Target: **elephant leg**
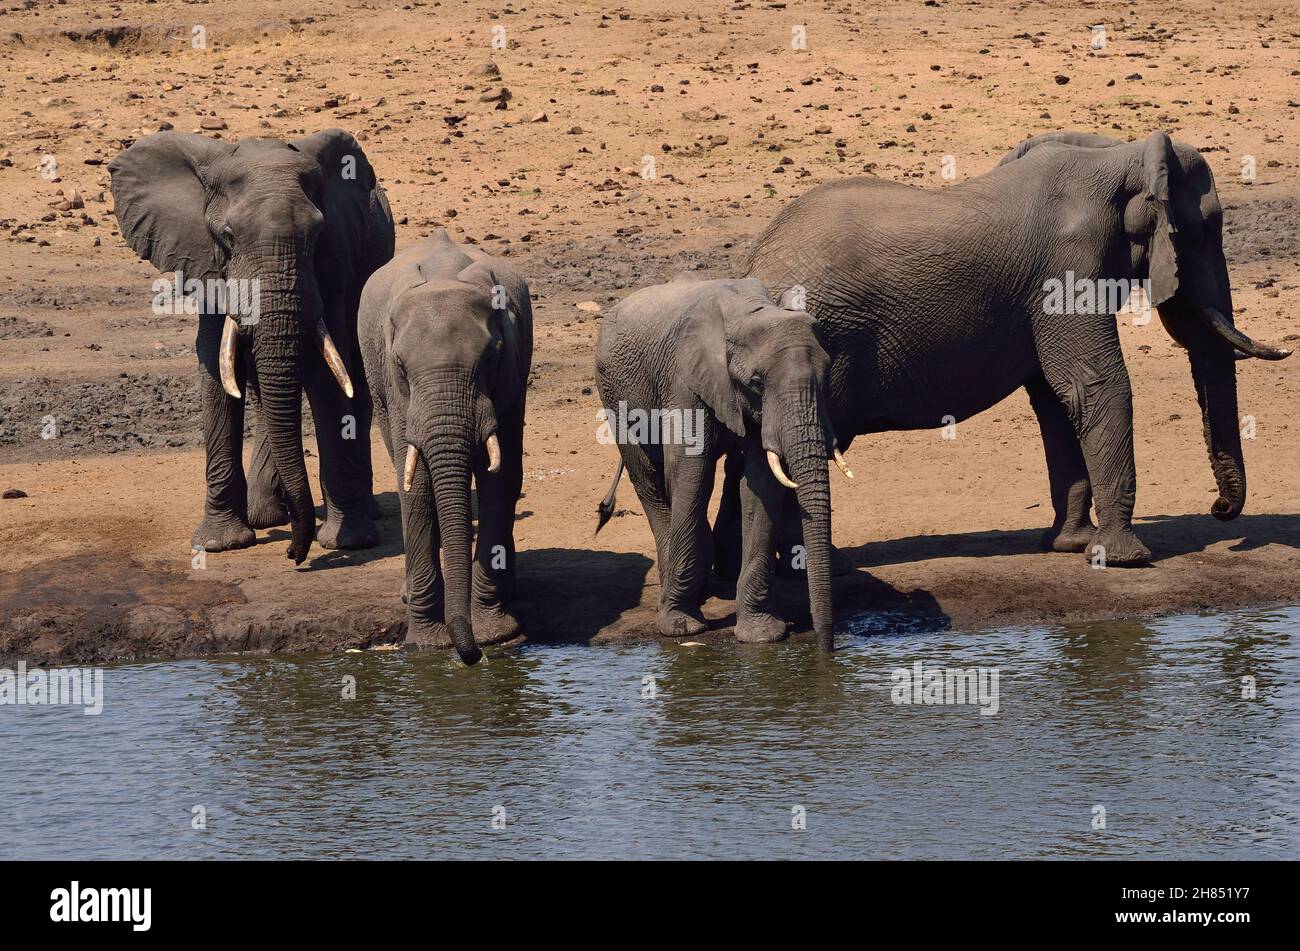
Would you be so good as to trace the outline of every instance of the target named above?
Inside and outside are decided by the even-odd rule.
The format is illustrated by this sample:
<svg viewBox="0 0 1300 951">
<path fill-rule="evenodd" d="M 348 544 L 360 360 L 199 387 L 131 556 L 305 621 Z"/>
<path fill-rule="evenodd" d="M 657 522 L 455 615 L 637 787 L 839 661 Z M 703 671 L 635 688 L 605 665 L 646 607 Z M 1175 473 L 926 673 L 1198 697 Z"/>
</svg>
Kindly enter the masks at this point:
<svg viewBox="0 0 1300 951">
<path fill-rule="evenodd" d="M 361 471 L 361 491 L 365 497 L 366 509 L 372 519 L 380 519 L 382 511 L 374 494 L 374 477 L 370 438 L 371 426 L 375 416 L 375 408 L 368 382 L 363 373 L 359 374 L 353 403 L 356 415 L 356 433 L 358 461 Z M 354 366 L 360 367 L 361 363 L 359 353 L 354 361 Z"/>
<path fill-rule="evenodd" d="M 1072 363 L 1043 361 L 1043 370 L 1057 397 L 1064 403 L 1076 430 L 1092 488 L 1098 523 L 1097 529 L 1084 554 L 1090 559 L 1103 558 L 1106 566 L 1141 565 L 1150 561 L 1150 552 L 1132 531 L 1131 522 L 1136 492 L 1131 385 L 1120 347 L 1116 325 L 1111 321 L 1106 336 L 1091 351 L 1091 359 L 1081 364 L 1076 350 Z"/>
<path fill-rule="evenodd" d="M 1053 525 L 1041 536 L 1044 549 L 1062 552 L 1083 552 L 1092 541 L 1097 529 L 1091 521 L 1092 491 L 1087 466 L 1077 433 L 1065 406 L 1052 390 L 1045 377 L 1040 372 L 1026 386 L 1030 401 L 1039 422 L 1048 472 L 1051 499 L 1055 514 Z"/>
<path fill-rule="evenodd" d="M 667 574 L 668 560 L 669 526 L 671 519 L 671 509 L 654 461 L 650 459 L 642 447 L 635 445 L 619 445 L 627 476 L 641 504 L 656 545 L 656 563 L 662 588 Z"/>
<path fill-rule="evenodd" d="M 226 394 L 221 384 L 218 363 L 220 340 L 225 317 L 221 315 L 201 315 L 195 349 L 201 366 L 199 393 L 205 444 L 205 472 L 206 490 L 203 519 L 192 537 L 192 549 L 216 552 L 244 548 L 253 544 L 255 536 L 247 521 L 247 488 L 242 461 L 244 402 Z M 236 368 L 241 388 L 245 388 L 242 361 Z"/>
<path fill-rule="evenodd" d="M 667 572 L 661 570 L 661 598 L 657 621 L 660 634 L 669 637 L 695 636 L 704 632 L 706 626 L 700 608 L 707 589 L 707 580 L 712 554 L 707 508 L 713 485 L 716 462 L 708 447 L 698 455 L 687 455 L 682 446 L 664 446 L 665 480 L 668 491 L 670 513 L 667 548 Z"/>
<path fill-rule="evenodd" d="M 787 624 L 770 612 L 768 601 L 771 574 L 773 565 L 774 525 L 779 520 L 783 506 L 783 492 L 769 471 L 761 446 L 753 444 L 743 457 L 744 465 L 743 478 L 739 484 L 740 521 L 742 529 L 741 566 L 736 588 L 736 617 L 735 634 L 738 641 L 750 643 L 779 641 L 787 635 Z"/>
<path fill-rule="evenodd" d="M 379 534 L 371 513 L 372 496 L 368 465 L 362 460 L 369 457 L 369 431 L 362 429 L 363 420 L 353 400 L 349 400 L 318 357 L 311 355 L 308 359 L 306 389 L 313 416 L 317 446 L 320 457 L 320 479 L 326 514 L 317 536 L 320 546 L 329 549 L 360 549 L 373 547 L 379 543 Z M 356 373 L 353 377 L 355 388 L 362 376 Z M 368 414 L 363 421 L 369 423 Z"/>
<path fill-rule="evenodd" d="M 742 517 L 741 512 L 741 483 L 745 470 L 745 454 L 740 451 L 732 451 L 726 457 L 724 467 L 724 479 L 721 499 L 713 530 L 714 555 L 713 560 L 714 572 L 721 581 L 736 582 L 741 570 Z"/>
<path fill-rule="evenodd" d="M 498 439 L 501 450 L 501 466 L 497 473 L 488 473 L 486 455 L 480 452 L 474 467 L 478 501 L 478 530 L 472 574 L 471 605 L 471 623 L 478 644 L 498 643 L 513 637 L 519 632 L 519 622 L 506 608 L 505 603 L 514 592 L 515 554 L 513 531 L 517 503 L 522 487 L 522 441 L 523 425 L 521 421 L 499 422 Z"/>
</svg>

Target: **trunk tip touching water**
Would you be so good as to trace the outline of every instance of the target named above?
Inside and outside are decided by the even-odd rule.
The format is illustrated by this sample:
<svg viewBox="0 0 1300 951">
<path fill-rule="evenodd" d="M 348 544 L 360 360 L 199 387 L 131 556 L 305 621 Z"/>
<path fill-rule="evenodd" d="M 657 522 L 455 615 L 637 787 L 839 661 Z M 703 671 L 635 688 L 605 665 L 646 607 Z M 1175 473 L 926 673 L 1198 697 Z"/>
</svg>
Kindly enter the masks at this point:
<svg viewBox="0 0 1300 951">
<path fill-rule="evenodd" d="M 483 656 L 475 641 L 469 624 L 465 618 L 457 616 L 448 621 L 448 628 L 457 652 L 464 663 L 468 666 L 476 664 Z"/>
</svg>

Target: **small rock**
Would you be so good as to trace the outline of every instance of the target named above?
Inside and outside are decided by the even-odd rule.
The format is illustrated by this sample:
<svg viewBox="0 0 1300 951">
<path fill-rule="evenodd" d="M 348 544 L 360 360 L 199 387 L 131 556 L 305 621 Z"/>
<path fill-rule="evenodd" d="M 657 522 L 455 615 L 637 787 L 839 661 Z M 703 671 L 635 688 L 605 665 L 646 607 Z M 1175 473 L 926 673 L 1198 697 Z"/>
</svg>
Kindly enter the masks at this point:
<svg viewBox="0 0 1300 951">
<path fill-rule="evenodd" d="M 538 112 L 529 120 L 534 123 L 538 123 L 549 122 L 548 115 L 544 112 Z"/>
<path fill-rule="evenodd" d="M 715 121 L 721 118 L 721 114 L 709 106 L 704 106 L 698 109 L 686 111 L 682 113 L 683 117 L 689 121 Z"/>
<path fill-rule="evenodd" d="M 29 497 L 26 492 L 17 488 L 10 488 L 5 490 L 2 495 L 2 499 L 16 499 Z"/>
<path fill-rule="evenodd" d="M 601 309 L 599 304 L 594 301 L 584 301 L 576 304 L 577 309 L 591 313 L 599 313 Z"/>
<path fill-rule="evenodd" d="M 222 119 L 215 117 L 207 117 L 200 121 L 200 128 L 204 130 L 213 131 L 224 130 L 228 128 L 227 123 Z"/>
</svg>

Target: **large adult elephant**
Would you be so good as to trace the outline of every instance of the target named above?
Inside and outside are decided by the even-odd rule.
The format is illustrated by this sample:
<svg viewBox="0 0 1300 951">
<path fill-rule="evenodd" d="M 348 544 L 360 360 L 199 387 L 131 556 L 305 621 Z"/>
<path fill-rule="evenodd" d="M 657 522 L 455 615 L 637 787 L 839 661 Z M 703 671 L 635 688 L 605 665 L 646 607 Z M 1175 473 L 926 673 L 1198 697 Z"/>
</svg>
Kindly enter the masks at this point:
<svg viewBox="0 0 1300 951">
<path fill-rule="evenodd" d="M 290 142 L 264 138 L 229 142 L 169 130 L 142 138 L 111 161 L 112 189 L 121 233 L 130 247 L 165 273 L 179 272 L 182 281 L 227 287 L 228 299 L 254 305 L 239 311 L 208 293 L 201 304 L 196 349 L 201 367 L 200 394 L 206 449 L 206 495 L 203 520 L 193 536 L 193 548 L 218 551 L 248 547 L 256 529 L 290 522 L 293 536 L 287 556 L 301 564 L 314 537 L 326 548 L 364 548 L 377 544 L 368 434 L 371 408 L 356 342 L 356 310 L 365 279 L 394 254 L 394 227 L 387 200 L 359 143 L 345 131 L 330 129 Z M 301 393 L 305 388 L 314 417 L 326 513 L 319 535 L 304 459 L 301 426 Z M 256 399 L 258 415 L 250 476 L 243 469 L 244 392 Z"/>
<path fill-rule="evenodd" d="M 1231 519 L 1242 511 L 1247 487 L 1239 430 L 1234 358 L 1242 355 L 1277 360 L 1290 352 L 1256 343 L 1234 326 L 1231 290 L 1222 244 L 1222 210 L 1209 166 L 1197 150 L 1158 132 L 1141 141 L 1122 143 L 1076 132 L 1041 136 L 1022 143 L 993 171 L 955 186 L 930 190 L 859 176 L 819 186 L 785 207 L 754 244 L 745 270 L 778 291 L 799 285 L 832 357 L 828 405 L 841 450 L 863 433 L 936 427 L 983 411 L 1024 386 L 1042 429 L 1055 519 L 1043 542 L 1050 549 L 1094 553 L 1100 544 L 1108 566 L 1149 562 L 1150 552 L 1130 529 L 1136 489 L 1130 383 L 1119 343 L 1114 301 L 1090 308 L 1052 306 L 1053 291 L 1063 285 L 1104 289 L 1142 279 L 1167 331 L 1188 353 L 1219 497 L 1210 510 L 1219 519 Z M 1093 526 L 1088 510 L 1095 504 L 1099 525 Z"/>
</svg>

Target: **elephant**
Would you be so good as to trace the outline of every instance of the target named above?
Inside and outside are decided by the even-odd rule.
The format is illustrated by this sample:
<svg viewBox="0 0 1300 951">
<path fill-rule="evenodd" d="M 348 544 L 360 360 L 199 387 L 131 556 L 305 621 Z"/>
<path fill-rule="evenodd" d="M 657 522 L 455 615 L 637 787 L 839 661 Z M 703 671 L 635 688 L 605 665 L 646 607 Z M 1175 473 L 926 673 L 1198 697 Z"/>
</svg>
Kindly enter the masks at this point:
<svg viewBox="0 0 1300 951">
<path fill-rule="evenodd" d="M 1244 508 L 1246 483 L 1238 425 L 1235 358 L 1281 359 L 1290 351 L 1255 342 L 1234 325 L 1231 289 L 1222 244 L 1222 211 L 1209 165 L 1196 149 L 1159 132 L 1128 144 L 1083 133 L 1056 133 L 1028 139 L 985 175 L 936 191 L 859 176 L 817 186 L 782 209 L 750 249 L 743 271 L 777 290 L 797 288 L 822 329 L 830 357 L 829 413 L 842 450 L 859 434 L 934 427 L 964 420 L 1025 387 L 1041 428 L 1055 520 L 1043 536 L 1044 548 L 1103 557 L 1106 566 L 1145 565 L 1152 556 L 1130 527 L 1136 492 L 1131 389 L 1115 321 L 1116 302 L 1099 290 L 1143 281 L 1149 304 L 1155 307 L 1168 334 L 1188 353 L 1218 495 L 1210 511 L 1220 519 L 1232 519 Z M 1052 292 L 1066 281 L 1098 289 L 1092 309 L 1048 305 Z M 735 524 L 715 528 L 735 535 Z"/>
<path fill-rule="evenodd" d="M 712 557 L 707 511 L 719 457 L 740 460 L 738 519 L 743 525 L 739 576 L 736 588 L 736 638 L 744 642 L 768 642 L 784 638 L 788 627 L 769 607 L 773 520 L 784 486 L 796 491 L 806 548 L 806 571 L 813 627 L 819 643 L 830 649 L 833 619 L 830 574 L 830 497 L 828 459 L 844 462 L 835 446 L 824 394 L 829 360 L 818 338 L 819 328 L 809 315 L 775 300 L 759 280 L 679 280 L 642 289 L 622 300 L 600 324 L 594 374 L 603 406 L 600 440 L 617 442 L 621 461 L 600 510 L 599 531 L 613 512 L 617 484 L 626 467 L 655 538 L 661 589 L 656 626 L 664 637 L 696 636 L 706 628 L 699 608 L 705 596 Z"/>
<path fill-rule="evenodd" d="M 328 129 L 297 140 L 253 139 L 231 142 L 167 130 L 141 138 L 110 161 L 111 187 L 121 234 L 130 248 L 165 274 L 175 272 L 176 285 L 209 289 L 196 300 L 199 319 L 196 348 L 200 366 L 200 398 L 206 453 L 204 518 L 192 537 L 192 549 L 213 552 L 244 548 L 254 543 L 254 529 L 291 524 L 290 559 L 301 565 L 314 538 L 325 548 L 366 548 L 378 543 L 369 446 L 370 396 L 360 373 L 355 317 L 362 287 L 372 272 L 392 257 L 395 232 L 387 200 L 359 143 L 344 130 Z M 326 513 L 319 534 L 304 458 L 301 425 L 301 394 L 305 388 L 314 418 Z M 245 476 L 242 453 L 246 391 L 258 405 L 250 474 Z"/>
<path fill-rule="evenodd" d="M 358 328 L 365 374 L 374 400 L 374 417 L 397 474 L 405 552 L 405 591 L 408 619 L 406 646 L 413 648 L 453 646 L 467 666 L 482 658 L 480 646 L 507 640 L 518 634 L 519 623 L 505 606 L 515 588 L 514 519 L 522 487 L 523 429 L 533 342 L 530 292 L 526 282 L 510 265 L 476 248 L 457 244 L 440 228 L 429 237 L 405 249 L 372 275 L 361 294 Z M 471 569 L 471 475 L 477 492 L 478 532 Z"/>
</svg>

